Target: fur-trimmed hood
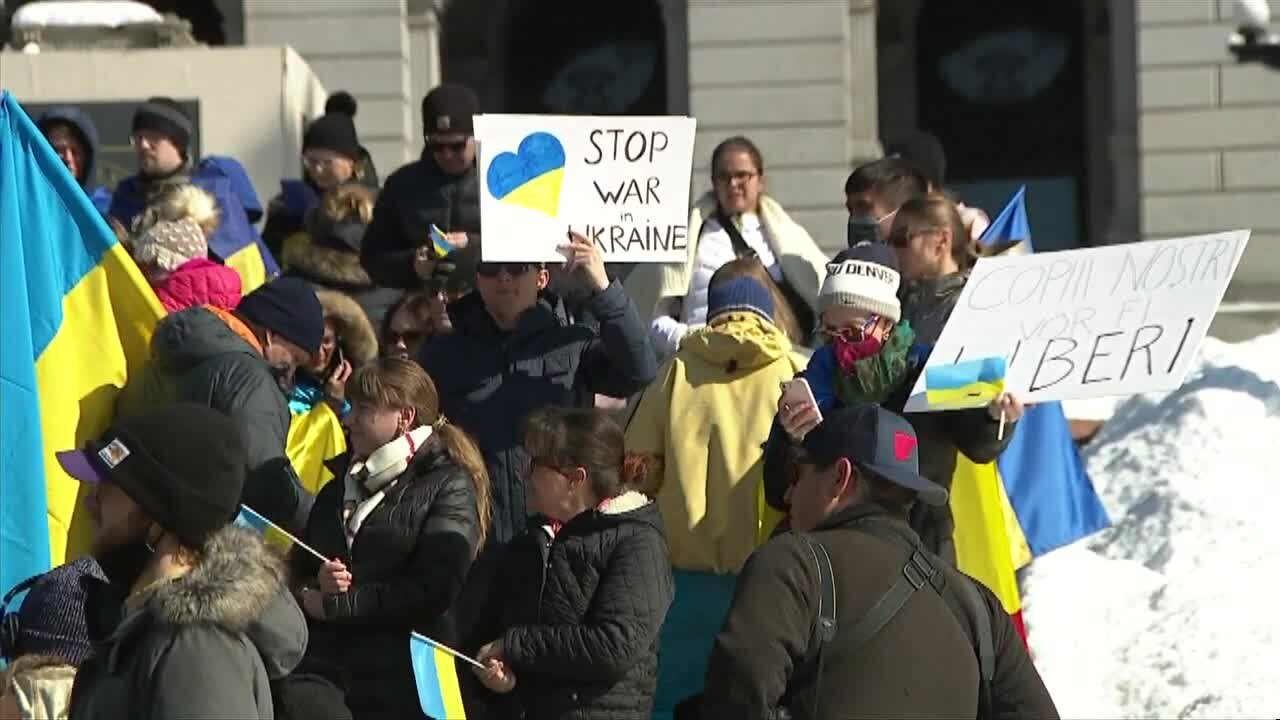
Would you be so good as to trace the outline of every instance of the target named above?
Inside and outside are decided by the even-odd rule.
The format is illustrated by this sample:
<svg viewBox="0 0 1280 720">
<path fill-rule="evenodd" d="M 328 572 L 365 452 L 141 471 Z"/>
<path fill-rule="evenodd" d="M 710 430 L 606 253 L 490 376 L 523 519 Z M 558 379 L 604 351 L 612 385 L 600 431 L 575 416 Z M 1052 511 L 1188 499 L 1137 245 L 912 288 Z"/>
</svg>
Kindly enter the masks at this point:
<svg viewBox="0 0 1280 720">
<path fill-rule="evenodd" d="M 376 286 L 360 263 L 359 252 L 331 243 L 318 243 L 307 232 L 299 232 L 286 239 L 281 255 L 281 261 L 287 272 L 301 276 L 316 283 L 352 291 L 371 289 Z"/>
<path fill-rule="evenodd" d="M 376 332 L 365 311 L 356 301 L 344 293 L 319 287 L 316 293 L 323 309 L 325 318 L 333 320 L 343 353 L 354 367 L 358 367 L 376 358 L 378 351 L 378 344 Z"/>
<path fill-rule="evenodd" d="M 257 648 L 271 677 L 284 676 L 300 663 L 308 638 L 306 623 L 297 604 L 285 587 L 282 561 L 265 545 L 261 535 L 251 530 L 230 525 L 215 533 L 207 542 L 198 563 L 187 575 L 157 587 L 146 601 L 146 611 L 162 624 L 177 627 L 201 625 L 212 626 L 234 633 L 244 633 Z"/>
</svg>

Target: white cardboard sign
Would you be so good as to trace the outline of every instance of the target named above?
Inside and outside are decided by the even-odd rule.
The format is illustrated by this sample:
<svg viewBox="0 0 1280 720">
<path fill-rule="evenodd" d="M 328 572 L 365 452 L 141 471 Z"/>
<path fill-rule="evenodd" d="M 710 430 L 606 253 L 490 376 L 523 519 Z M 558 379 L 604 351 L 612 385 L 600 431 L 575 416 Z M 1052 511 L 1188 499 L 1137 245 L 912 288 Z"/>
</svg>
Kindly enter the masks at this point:
<svg viewBox="0 0 1280 720">
<path fill-rule="evenodd" d="M 1004 356 L 1007 360 L 1006 390 L 1031 403 L 1174 390 L 1182 384 L 1250 237 L 1251 231 L 1242 230 L 1198 236 L 1020 256 L 979 259 L 926 363 L 926 368 L 989 356 Z M 913 413 L 928 410 L 923 372 L 904 409 Z"/>
<path fill-rule="evenodd" d="M 479 173 L 481 198 L 482 254 L 483 261 L 563 261 L 555 246 L 565 242 L 570 228 L 593 240 L 608 262 L 683 262 L 687 254 L 690 181 L 696 121 L 687 117 L 575 116 L 547 115 L 481 115 L 474 120 L 479 150 Z"/>
</svg>

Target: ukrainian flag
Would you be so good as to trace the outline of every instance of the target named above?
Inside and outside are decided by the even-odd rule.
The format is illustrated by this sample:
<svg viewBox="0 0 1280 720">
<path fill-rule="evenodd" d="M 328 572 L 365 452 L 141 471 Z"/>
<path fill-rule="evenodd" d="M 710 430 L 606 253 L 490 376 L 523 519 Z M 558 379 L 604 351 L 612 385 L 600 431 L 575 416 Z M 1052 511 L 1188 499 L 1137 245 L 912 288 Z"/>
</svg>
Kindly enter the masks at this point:
<svg viewBox="0 0 1280 720">
<path fill-rule="evenodd" d="M 1110 520 L 1088 476 L 1073 439 L 1060 402 L 1040 403 L 1028 409 L 1008 447 L 998 460 L 998 469 L 1014 513 L 1031 555 L 1038 556 L 1110 526 Z M 979 240 L 986 249 L 1007 252 L 1016 248 L 1032 252 L 1031 231 L 1025 205 L 1025 187 L 1021 187 Z"/>
<path fill-rule="evenodd" d="M 292 415 L 286 445 L 286 454 L 297 475 L 302 486 L 312 495 L 318 495 L 323 486 L 335 477 L 324 463 L 343 454 L 348 450 L 340 418 L 327 402 L 320 401 L 305 413 Z"/>
<path fill-rule="evenodd" d="M 91 535 L 87 515 L 76 512 L 81 485 L 64 473 L 53 455 L 54 450 L 80 446 L 104 432 L 113 415 L 115 398 L 130 373 L 148 361 L 150 336 L 164 309 L 112 231 L 15 99 L 7 93 L 0 94 L 0 469 L 0 587 L 6 587 L 85 552 Z"/>
<path fill-rule="evenodd" d="M 927 402 L 931 409 L 948 410 L 986 407 L 1003 393 L 1006 370 L 1006 362 L 1002 356 L 971 360 L 944 366 L 925 367 L 925 379 Z"/>
<path fill-rule="evenodd" d="M 410 636 L 410 650 L 420 703 L 423 713 L 434 720 L 465 720 L 466 715 L 461 697 L 455 661 L 453 657 L 419 634 L 413 632 Z"/>
</svg>

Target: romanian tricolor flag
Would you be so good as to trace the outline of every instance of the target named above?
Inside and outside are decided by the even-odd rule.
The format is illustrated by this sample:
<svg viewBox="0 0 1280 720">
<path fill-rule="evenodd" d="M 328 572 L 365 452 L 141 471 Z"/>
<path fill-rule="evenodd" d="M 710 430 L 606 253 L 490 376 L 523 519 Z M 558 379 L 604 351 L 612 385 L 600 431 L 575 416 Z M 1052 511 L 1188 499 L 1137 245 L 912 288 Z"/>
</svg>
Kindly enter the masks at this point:
<svg viewBox="0 0 1280 720">
<path fill-rule="evenodd" d="M 1109 526 L 1110 520 L 1087 474 L 1060 402 L 1036 404 L 1028 409 L 1008 447 L 998 460 L 998 469 L 1019 527 L 1033 556 L 1044 554 Z M 1018 190 L 979 240 L 986 251 L 995 253 L 1032 252 L 1031 233 L 1025 205 L 1024 187 Z"/>
<path fill-rule="evenodd" d="M 461 696 L 455 658 L 438 644 L 417 633 L 412 633 L 409 640 L 411 657 L 421 707 L 424 714 L 434 720 L 465 720 L 466 715 Z"/>
<path fill-rule="evenodd" d="M 998 596 L 1021 630 L 1021 602 L 1014 571 L 1030 562 L 1033 557 L 1106 527 L 1110 522 L 1086 474 L 1059 402 L 1036 404 L 1019 421 L 1008 446 L 995 463 L 977 464 L 960 455 L 953 479 L 951 503 L 956 528 L 954 536 L 958 568 L 983 582 Z M 988 255 L 1030 251 L 1030 229 L 1025 206 L 1025 189 L 1021 187 L 980 239 Z"/>
<path fill-rule="evenodd" d="M 157 298 L 98 211 L 15 99 L 5 92 L 0 95 L 0 469 L 0 587 L 6 587 L 83 553 L 91 536 L 88 517 L 79 510 L 80 484 L 66 475 L 54 457 L 54 450 L 81 446 L 104 431 L 113 417 L 115 397 L 131 373 L 148 361 L 150 336 L 164 312 Z"/>
</svg>

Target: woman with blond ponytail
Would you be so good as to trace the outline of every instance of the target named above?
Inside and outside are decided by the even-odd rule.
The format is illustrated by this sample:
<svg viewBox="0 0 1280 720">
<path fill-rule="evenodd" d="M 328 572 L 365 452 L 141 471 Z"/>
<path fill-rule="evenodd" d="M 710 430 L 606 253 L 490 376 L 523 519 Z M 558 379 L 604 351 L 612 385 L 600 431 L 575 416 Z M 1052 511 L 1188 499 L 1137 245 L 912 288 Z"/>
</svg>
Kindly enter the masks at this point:
<svg viewBox="0 0 1280 720">
<path fill-rule="evenodd" d="M 306 553 L 295 550 L 291 556 L 297 596 L 311 623 L 308 658 L 343 669 L 348 686 L 346 700 L 355 718 L 422 718 L 408 647 L 409 632 L 416 631 L 449 645 L 458 643 L 458 598 L 473 562 L 485 540 L 489 524 L 489 482 L 483 459 L 474 441 L 439 412 L 439 396 L 433 382 L 417 364 L 407 360 L 382 357 L 354 372 L 345 389 L 352 408 L 346 420 L 350 433 L 350 452 L 330 464 L 336 480 L 325 485 L 316 499 L 303 540 L 331 560 L 322 564 Z"/>
</svg>

